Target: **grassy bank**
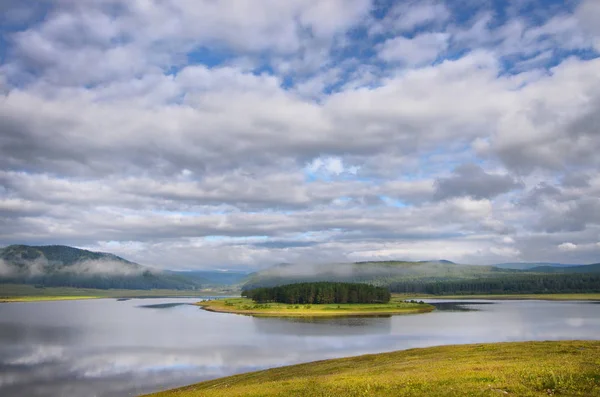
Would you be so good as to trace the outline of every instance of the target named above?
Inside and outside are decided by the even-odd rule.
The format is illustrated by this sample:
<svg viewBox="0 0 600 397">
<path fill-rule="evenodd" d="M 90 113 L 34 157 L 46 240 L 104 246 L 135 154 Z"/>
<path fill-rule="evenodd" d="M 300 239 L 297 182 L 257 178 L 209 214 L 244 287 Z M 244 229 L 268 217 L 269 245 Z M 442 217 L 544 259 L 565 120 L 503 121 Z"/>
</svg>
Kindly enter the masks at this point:
<svg viewBox="0 0 600 397">
<path fill-rule="evenodd" d="M 600 301 L 600 293 L 582 293 L 578 294 L 488 294 L 466 295 L 438 295 L 416 294 L 392 294 L 392 296 L 398 299 L 480 299 L 503 300 L 566 300 L 585 300 Z"/>
<path fill-rule="evenodd" d="M 33 285 L 17 284 L 0 284 L 0 302 L 27 302 L 57 300 L 70 300 L 87 299 L 110 298 L 134 298 L 167 297 L 196 297 L 209 296 L 236 295 L 240 293 L 236 291 L 214 289 L 194 290 L 165 290 L 161 289 L 149 290 L 99 289 L 72 288 L 70 287 L 53 287 L 37 288 Z"/>
<path fill-rule="evenodd" d="M 432 311 L 434 307 L 427 304 L 405 303 L 402 299 L 394 298 L 387 304 L 325 304 L 299 305 L 276 303 L 258 304 L 251 300 L 246 298 L 230 298 L 199 302 L 198 305 L 209 311 L 259 316 L 283 317 L 324 316 L 362 316 L 423 313 Z"/>
<path fill-rule="evenodd" d="M 600 341 L 562 341 L 558 342 L 530 342 L 445 346 L 314 362 L 227 377 L 152 395 L 156 397 L 229 396 L 410 396 L 547 396 L 551 395 L 576 396 L 600 396 Z"/>
</svg>

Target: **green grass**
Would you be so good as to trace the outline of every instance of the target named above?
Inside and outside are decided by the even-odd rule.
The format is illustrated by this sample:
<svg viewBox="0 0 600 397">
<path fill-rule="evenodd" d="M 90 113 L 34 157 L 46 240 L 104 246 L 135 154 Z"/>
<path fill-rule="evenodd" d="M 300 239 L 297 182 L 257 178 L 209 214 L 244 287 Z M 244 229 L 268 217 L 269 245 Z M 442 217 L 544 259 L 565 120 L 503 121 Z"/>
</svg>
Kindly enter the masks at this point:
<svg viewBox="0 0 600 397">
<path fill-rule="evenodd" d="M 394 298 L 387 304 L 314 304 L 310 305 L 273 303 L 259 304 L 247 298 L 229 298 L 223 299 L 199 302 L 196 304 L 209 311 L 241 314 L 258 316 L 283 317 L 324 316 L 361 316 L 422 313 L 432 311 L 434 307 L 427 304 L 406 303 L 401 299 Z"/>
<path fill-rule="evenodd" d="M 557 342 L 524 342 L 435 347 L 315 362 L 226 377 L 151 395 L 155 397 L 169 397 L 302 396 L 319 397 L 342 396 L 505 396 L 600 396 L 600 341 L 561 341 Z"/>
<path fill-rule="evenodd" d="M 580 293 L 576 294 L 488 294 L 466 295 L 438 295 L 416 294 L 391 294 L 398 299 L 468 299 L 481 299 L 504 300 L 584 300 L 596 300 L 600 301 L 600 293 Z"/>
<path fill-rule="evenodd" d="M 33 285 L 17 284 L 0 284 L 0 302 L 25 302 L 55 300 L 65 300 L 88 299 L 129 297 L 131 298 L 140 297 L 184 297 L 189 296 L 193 297 L 227 295 L 236 295 L 240 292 L 236 291 L 214 289 L 192 290 L 166 290 L 160 289 L 150 290 L 94 289 L 63 287 L 57 287 L 37 288 Z"/>
</svg>

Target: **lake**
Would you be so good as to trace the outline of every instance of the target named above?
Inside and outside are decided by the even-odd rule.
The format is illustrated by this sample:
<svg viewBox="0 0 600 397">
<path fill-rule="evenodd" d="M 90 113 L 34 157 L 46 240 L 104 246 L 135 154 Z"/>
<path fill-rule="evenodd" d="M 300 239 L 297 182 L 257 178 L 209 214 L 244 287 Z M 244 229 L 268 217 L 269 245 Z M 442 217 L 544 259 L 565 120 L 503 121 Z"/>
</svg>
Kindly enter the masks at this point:
<svg viewBox="0 0 600 397">
<path fill-rule="evenodd" d="M 199 299 L 135 299 L 123 301 L 112 299 L 0 304 L 0 396 L 119 396 L 136 395 L 242 372 L 316 360 L 437 345 L 486 342 L 573 339 L 600 339 L 600 304 L 592 302 L 509 301 L 463 301 L 456 305 L 457 301 L 427 300 L 438 305 L 440 309 L 429 314 L 366 318 L 300 319 L 258 318 L 229 314 L 207 312 L 189 304 Z"/>
</svg>

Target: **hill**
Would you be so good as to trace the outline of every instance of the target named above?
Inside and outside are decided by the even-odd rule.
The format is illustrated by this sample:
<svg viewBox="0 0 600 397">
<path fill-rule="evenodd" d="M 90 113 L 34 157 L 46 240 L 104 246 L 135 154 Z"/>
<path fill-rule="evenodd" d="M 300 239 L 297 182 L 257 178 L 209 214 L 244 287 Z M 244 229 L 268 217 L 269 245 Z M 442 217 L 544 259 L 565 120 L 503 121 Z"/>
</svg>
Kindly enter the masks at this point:
<svg viewBox="0 0 600 397">
<path fill-rule="evenodd" d="M 433 282 L 438 281 L 471 279 L 493 277 L 518 273 L 518 271 L 509 269 L 501 269 L 491 266 L 483 266 L 463 265 L 443 260 L 423 262 L 389 261 L 324 264 L 315 265 L 297 264 L 280 264 L 249 275 L 242 288 L 247 289 L 259 287 L 269 287 L 291 283 L 325 281 L 340 282 L 367 282 L 375 285 L 388 286 L 396 282 L 405 281 L 427 280 Z"/>
<path fill-rule="evenodd" d="M 61 245 L 41 246 L 13 245 L 0 250 L 0 283 L 9 283 L 30 284 L 46 287 L 68 287 L 110 289 L 181 289 L 192 290 L 200 287 L 200 282 L 175 274 L 170 274 L 140 265 L 109 253 L 95 252 Z"/>
<path fill-rule="evenodd" d="M 525 263 L 527 262 L 515 262 L 513 263 L 506 263 L 494 264 L 493 266 L 498 268 L 505 269 L 525 270 L 529 270 L 538 267 L 569 268 L 567 267 L 579 266 L 577 265 L 557 263 L 535 262 Z"/>
<path fill-rule="evenodd" d="M 554 395 L 577 396 L 600 396 L 600 365 L 597 360 L 600 355 L 600 341 L 558 341 L 554 342 L 522 342 L 433 347 L 320 361 L 231 376 L 154 394 L 153 397 L 232 396 L 439 396 L 543 396 Z"/>
<path fill-rule="evenodd" d="M 181 276 L 189 279 L 199 281 L 202 285 L 206 284 L 214 286 L 230 286 L 240 284 L 248 275 L 248 273 L 235 271 L 213 270 L 198 270 L 196 271 L 168 271 L 168 273 Z"/>
<path fill-rule="evenodd" d="M 493 266 L 461 265 L 443 261 L 423 262 L 383 261 L 385 262 L 363 262 L 314 265 L 282 264 L 251 274 L 242 286 L 244 290 L 295 283 L 323 281 L 368 283 L 379 286 L 386 286 L 393 292 L 441 295 L 470 294 L 508 294 L 575 293 L 600 293 L 600 265 L 586 265 L 561 268 L 547 267 L 539 267 L 526 270 L 504 269 Z"/>
<path fill-rule="evenodd" d="M 560 273 L 564 274 L 573 273 L 600 273 L 600 263 L 595 264 L 585 265 L 579 265 L 563 267 L 543 266 L 536 267 L 529 269 L 530 272 L 555 273 Z"/>
</svg>

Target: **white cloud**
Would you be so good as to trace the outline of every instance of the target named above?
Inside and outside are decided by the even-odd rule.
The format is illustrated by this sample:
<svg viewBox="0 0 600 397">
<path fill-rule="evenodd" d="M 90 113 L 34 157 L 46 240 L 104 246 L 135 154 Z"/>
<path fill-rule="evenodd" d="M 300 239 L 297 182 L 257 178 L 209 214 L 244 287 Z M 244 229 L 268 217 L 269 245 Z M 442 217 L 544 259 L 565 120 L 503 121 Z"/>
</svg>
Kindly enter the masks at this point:
<svg viewBox="0 0 600 397">
<path fill-rule="evenodd" d="M 410 32 L 416 28 L 429 25 L 442 26 L 452 15 L 444 3 L 433 0 L 423 0 L 421 1 L 409 1 L 395 2 L 384 18 L 380 21 L 374 22 L 369 31 L 372 34 L 386 34 L 398 32 Z"/>
<path fill-rule="evenodd" d="M 472 9 L 474 17 L 462 24 L 442 1 L 396 2 L 379 17 L 370 12 L 377 4 L 367 1 L 270 0 L 261 8 L 250 0 L 239 1 L 234 8 L 214 1 L 113 1 L 109 11 L 105 2 L 48 2 L 48 13 L 12 2 L 4 21 L 19 21 L 19 31 L 6 33 L 8 47 L 0 72 L 0 244 L 38 242 L 97 247 L 160 266 L 262 266 L 276 262 L 338 261 L 355 258 L 430 258 L 430 251 L 452 260 L 480 263 L 502 259 L 591 261 L 596 258 L 600 218 L 597 129 L 600 104 L 599 59 L 560 58 L 565 51 L 591 49 L 598 40 L 595 0 L 582 1 L 575 12 L 546 10 L 535 25 L 528 16 L 508 12 L 504 22 L 485 7 Z M 567 240 L 576 250 L 558 249 Z M 471 174 L 459 170 L 471 163 Z"/>
<path fill-rule="evenodd" d="M 322 173 L 326 175 L 339 175 L 343 173 L 347 173 L 355 175 L 361 167 L 356 166 L 352 166 L 346 167 L 344 164 L 342 159 L 338 157 L 326 157 L 324 158 L 320 157 L 315 159 L 310 163 L 306 166 L 306 170 L 311 173 Z"/>
<path fill-rule="evenodd" d="M 399 62 L 411 66 L 415 66 L 427 64 L 436 60 L 440 54 L 448 48 L 449 35 L 444 33 L 425 33 L 412 38 L 408 38 L 400 36 L 385 41 L 379 50 L 379 57 L 388 62 Z"/>
<path fill-rule="evenodd" d="M 562 251 L 573 251 L 577 249 L 578 248 L 577 245 L 569 242 L 567 242 L 559 245 L 558 244 L 558 249 Z"/>
</svg>

